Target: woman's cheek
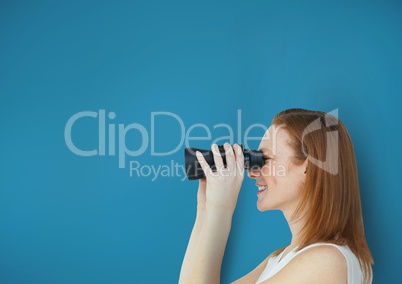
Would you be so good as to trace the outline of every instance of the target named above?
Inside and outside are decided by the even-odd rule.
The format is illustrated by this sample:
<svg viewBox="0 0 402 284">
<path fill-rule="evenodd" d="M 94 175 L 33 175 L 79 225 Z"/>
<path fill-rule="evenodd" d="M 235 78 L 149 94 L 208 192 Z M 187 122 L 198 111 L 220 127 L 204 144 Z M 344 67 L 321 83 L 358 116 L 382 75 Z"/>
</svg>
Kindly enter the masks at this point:
<svg viewBox="0 0 402 284">
<path fill-rule="evenodd" d="M 273 164 L 272 160 L 270 160 L 262 167 L 261 172 L 261 173 L 263 177 L 272 176 L 273 170 L 272 166 Z"/>
<path fill-rule="evenodd" d="M 276 162 L 275 162 L 273 166 L 273 174 L 275 177 L 282 178 L 286 178 L 287 174 L 287 168 L 285 164 L 284 163 Z"/>
</svg>

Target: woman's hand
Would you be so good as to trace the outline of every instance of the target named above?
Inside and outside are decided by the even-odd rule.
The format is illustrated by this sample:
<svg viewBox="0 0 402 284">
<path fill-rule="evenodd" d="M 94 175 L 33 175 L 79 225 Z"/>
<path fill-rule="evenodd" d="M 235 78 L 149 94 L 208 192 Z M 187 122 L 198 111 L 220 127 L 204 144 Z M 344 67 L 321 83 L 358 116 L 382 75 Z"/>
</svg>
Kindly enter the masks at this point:
<svg viewBox="0 0 402 284">
<path fill-rule="evenodd" d="M 202 154 L 197 151 L 196 156 L 206 176 L 206 188 L 202 187 L 205 185 L 203 180 L 200 180 L 198 195 L 198 205 L 200 208 L 205 201 L 205 210 L 225 210 L 233 213 L 237 203 L 238 196 L 244 177 L 244 158 L 242 150 L 240 146 L 236 144 L 232 147 L 229 143 L 225 143 L 224 146 L 227 166 L 225 167 L 217 145 L 213 143 L 212 149 L 216 171 L 212 171 Z"/>
</svg>

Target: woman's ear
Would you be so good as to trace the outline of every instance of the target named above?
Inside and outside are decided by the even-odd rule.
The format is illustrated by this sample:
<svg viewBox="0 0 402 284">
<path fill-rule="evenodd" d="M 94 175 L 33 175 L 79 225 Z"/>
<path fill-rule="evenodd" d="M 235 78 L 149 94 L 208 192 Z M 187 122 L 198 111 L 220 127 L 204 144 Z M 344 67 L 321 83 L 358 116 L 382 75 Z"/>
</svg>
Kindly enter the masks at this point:
<svg viewBox="0 0 402 284">
<path fill-rule="evenodd" d="M 299 174 L 302 180 L 303 185 L 304 184 L 306 180 L 306 176 L 308 163 L 308 159 L 306 159 L 302 164 L 300 168 L 299 169 Z"/>
<path fill-rule="evenodd" d="M 308 163 L 308 159 L 306 159 L 303 164 L 303 166 L 305 169 L 304 174 L 308 173 L 307 172 Z"/>
</svg>

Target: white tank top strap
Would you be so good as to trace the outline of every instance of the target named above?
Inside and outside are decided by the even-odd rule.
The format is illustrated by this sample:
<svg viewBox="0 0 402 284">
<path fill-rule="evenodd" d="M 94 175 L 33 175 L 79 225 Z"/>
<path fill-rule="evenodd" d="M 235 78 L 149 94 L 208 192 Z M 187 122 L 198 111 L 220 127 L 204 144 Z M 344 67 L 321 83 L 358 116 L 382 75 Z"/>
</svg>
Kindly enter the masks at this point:
<svg viewBox="0 0 402 284">
<path fill-rule="evenodd" d="M 327 245 L 337 247 L 341 251 L 345 258 L 347 263 L 348 277 L 348 284 L 362 284 L 362 272 L 360 268 L 359 261 L 349 247 L 345 245 L 344 246 L 328 243 L 323 242 L 319 243 L 312 244 L 296 252 L 297 247 L 296 247 L 290 251 L 282 258 L 283 254 L 287 251 L 287 247 L 277 256 L 269 258 L 267 265 L 257 281 L 256 284 L 259 284 L 264 281 L 268 279 L 280 271 L 288 263 L 297 255 L 310 248 L 323 245 Z"/>
</svg>

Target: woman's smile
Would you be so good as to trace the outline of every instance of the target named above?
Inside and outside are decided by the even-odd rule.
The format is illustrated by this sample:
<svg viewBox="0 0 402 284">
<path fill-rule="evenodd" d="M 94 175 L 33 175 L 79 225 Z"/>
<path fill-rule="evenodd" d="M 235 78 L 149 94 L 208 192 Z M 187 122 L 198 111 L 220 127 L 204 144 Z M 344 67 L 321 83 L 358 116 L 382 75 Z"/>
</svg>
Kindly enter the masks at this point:
<svg viewBox="0 0 402 284">
<path fill-rule="evenodd" d="M 257 194 L 257 196 L 259 196 L 268 189 L 268 186 L 266 185 L 257 185 L 259 190 Z"/>
</svg>

